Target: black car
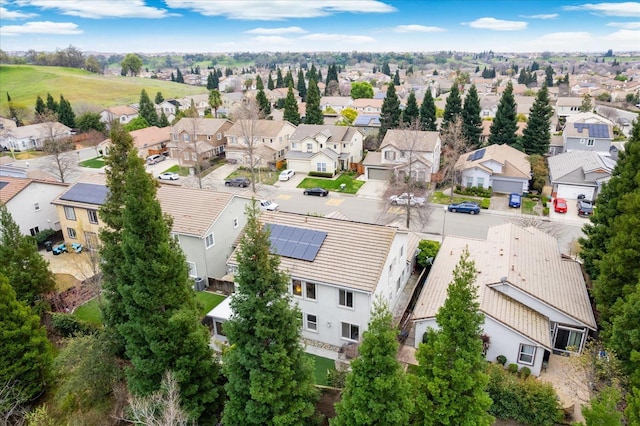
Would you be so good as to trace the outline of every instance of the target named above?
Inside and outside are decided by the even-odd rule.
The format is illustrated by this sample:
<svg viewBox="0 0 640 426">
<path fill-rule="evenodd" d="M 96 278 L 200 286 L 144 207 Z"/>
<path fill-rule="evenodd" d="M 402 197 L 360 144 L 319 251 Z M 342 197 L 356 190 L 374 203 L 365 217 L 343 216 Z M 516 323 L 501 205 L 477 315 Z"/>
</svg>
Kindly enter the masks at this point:
<svg viewBox="0 0 640 426">
<path fill-rule="evenodd" d="M 578 216 L 583 217 L 587 217 L 593 214 L 593 206 L 590 201 L 583 199 L 579 199 L 577 202 Z"/>
<path fill-rule="evenodd" d="M 324 197 L 328 195 L 329 191 L 323 188 L 317 187 L 313 187 L 315 188 L 309 188 L 304 190 L 304 195 L 308 195 L 319 196 Z"/>
<path fill-rule="evenodd" d="M 244 188 L 248 187 L 250 185 L 250 181 L 248 178 L 244 177 L 236 177 L 238 178 L 234 178 L 226 180 L 225 181 L 225 186 L 243 187 Z"/>
</svg>

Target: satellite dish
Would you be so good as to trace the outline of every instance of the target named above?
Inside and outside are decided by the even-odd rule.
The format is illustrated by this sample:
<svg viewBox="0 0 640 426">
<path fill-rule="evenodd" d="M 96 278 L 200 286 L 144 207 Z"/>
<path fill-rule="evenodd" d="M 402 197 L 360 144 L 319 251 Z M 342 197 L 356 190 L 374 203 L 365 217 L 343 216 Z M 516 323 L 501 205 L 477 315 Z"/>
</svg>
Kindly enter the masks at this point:
<svg viewBox="0 0 640 426">
<path fill-rule="evenodd" d="M 507 278 L 508 277 L 504 276 L 500 278 L 501 283 L 503 283 L 503 284 L 507 282 Z"/>
</svg>

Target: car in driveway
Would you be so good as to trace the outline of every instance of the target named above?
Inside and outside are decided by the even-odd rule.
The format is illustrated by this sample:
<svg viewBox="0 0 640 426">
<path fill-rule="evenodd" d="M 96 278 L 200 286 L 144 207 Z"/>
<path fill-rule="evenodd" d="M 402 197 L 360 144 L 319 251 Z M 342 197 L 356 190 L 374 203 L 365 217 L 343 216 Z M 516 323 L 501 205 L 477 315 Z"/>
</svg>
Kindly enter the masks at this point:
<svg viewBox="0 0 640 426">
<path fill-rule="evenodd" d="M 281 172 L 279 176 L 279 181 L 287 181 L 292 178 L 295 174 L 295 171 L 290 169 L 286 169 Z"/>
<path fill-rule="evenodd" d="M 554 210 L 555 212 L 560 213 L 567 213 L 567 201 L 563 198 L 555 198 L 553 202 Z"/>
<path fill-rule="evenodd" d="M 270 200 L 262 200 L 259 202 L 259 206 L 260 210 L 265 211 L 277 211 L 279 207 L 280 206 L 276 203 Z"/>
<path fill-rule="evenodd" d="M 414 194 L 402 193 L 403 194 L 391 196 L 389 200 L 392 205 L 405 205 L 409 204 L 411 206 L 422 206 L 426 203 L 426 199 L 422 197 L 416 197 Z"/>
<path fill-rule="evenodd" d="M 308 195 L 324 197 L 328 195 L 329 191 L 323 188 L 317 187 L 313 187 L 315 188 L 309 188 L 305 189 L 303 193 L 304 195 Z"/>
<path fill-rule="evenodd" d="M 509 196 L 509 207 L 516 208 L 520 208 L 521 206 L 521 200 L 522 198 L 520 194 L 516 193 L 511 193 Z"/>
<path fill-rule="evenodd" d="M 177 173 L 173 172 L 165 172 L 158 175 L 158 179 L 163 180 L 177 180 L 179 179 L 179 175 Z"/>
<path fill-rule="evenodd" d="M 454 213 L 458 212 L 463 213 L 468 213 L 472 215 L 479 214 L 481 209 L 479 204 L 474 202 L 462 202 L 460 203 L 448 204 L 447 210 Z"/>
<path fill-rule="evenodd" d="M 583 217 L 587 217 L 593 214 L 593 207 L 592 203 L 588 200 L 582 199 L 578 199 L 577 204 L 578 216 Z"/>
<path fill-rule="evenodd" d="M 156 164 L 167 159 L 166 158 L 164 155 L 155 154 L 155 155 L 148 156 L 146 160 L 147 164 L 151 165 Z"/>
<path fill-rule="evenodd" d="M 249 186 L 250 185 L 250 181 L 248 178 L 244 177 L 235 177 L 237 178 L 228 179 L 224 181 L 225 186 L 236 187 L 241 187 L 245 188 Z"/>
</svg>

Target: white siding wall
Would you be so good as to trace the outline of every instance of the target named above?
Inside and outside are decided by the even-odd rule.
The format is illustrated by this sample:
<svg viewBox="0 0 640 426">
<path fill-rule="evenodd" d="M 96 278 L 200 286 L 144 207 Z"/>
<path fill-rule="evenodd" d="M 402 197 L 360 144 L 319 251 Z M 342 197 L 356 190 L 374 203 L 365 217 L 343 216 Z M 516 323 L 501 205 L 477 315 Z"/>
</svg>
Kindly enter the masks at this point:
<svg viewBox="0 0 640 426">
<path fill-rule="evenodd" d="M 407 249 L 408 235 L 404 233 L 396 233 L 395 237 L 381 273 L 380 279 L 374 292 L 374 298 L 379 295 L 387 302 L 390 309 L 394 308 L 398 300 L 398 297 L 409 279 L 411 271 L 409 266 L 407 266 Z M 400 280 L 400 285 L 398 289 L 398 280 Z"/>
<path fill-rule="evenodd" d="M 477 168 L 472 169 L 464 170 L 462 173 L 462 179 L 460 183 L 463 186 L 467 186 L 468 179 L 471 179 L 472 183 L 471 187 L 472 186 L 478 186 L 478 178 L 484 179 L 482 186 L 486 189 L 490 186 L 490 175 L 486 172 Z"/>
<path fill-rule="evenodd" d="M 36 182 L 33 182 L 8 202 L 7 208 L 23 235 L 30 235 L 30 229 L 36 227 L 41 231 L 50 228 L 56 230 L 60 229 L 58 219 L 56 206 L 52 205 L 51 201 L 68 188 L 64 186 L 54 185 L 49 185 Z M 35 203 L 38 204 L 39 210 L 35 210 Z"/>
</svg>

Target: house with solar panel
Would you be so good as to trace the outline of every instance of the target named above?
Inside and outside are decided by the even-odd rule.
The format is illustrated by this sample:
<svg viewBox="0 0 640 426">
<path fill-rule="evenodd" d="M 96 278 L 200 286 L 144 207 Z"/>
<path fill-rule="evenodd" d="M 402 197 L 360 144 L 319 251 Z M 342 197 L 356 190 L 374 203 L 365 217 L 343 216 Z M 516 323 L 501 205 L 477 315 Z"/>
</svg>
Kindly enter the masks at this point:
<svg viewBox="0 0 640 426">
<path fill-rule="evenodd" d="M 580 113 L 575 115 L 567 117 L 567 121 L 563 130 L 563 152 L 580 151 L 592 151 L 602 155 L 609 155 L 613 140 L 613 123 L 605 118 L 592 113 Z"/>
<path fill-rule="evenodd" d="M 258 220 L 270 230 L 271 251 L 280 257 L 280 269 L 290 276 L 288 288 L 292 300 L 302 311 L 302 336 L 306 345 L 326 349 L 337 353 L 343 345 L 359 342 L 370 318 L 374 299 L 379 296 L 387 302 L 391 310 L 402 302 L 401 295 L 412 273 L 419 239 L 412 233 L 393 227 L 357 222 L 335 218 L 311 216 L 284 212 L 263 212 Z M 216 308 L 207 315 L 214 322 L 213 339 L 224 341 L 224 322 L 231 314 L 228 304 Z M 237 266 L 237 247 L 227 262 L 230 274 L 235 273 Z"/>
</svg>

